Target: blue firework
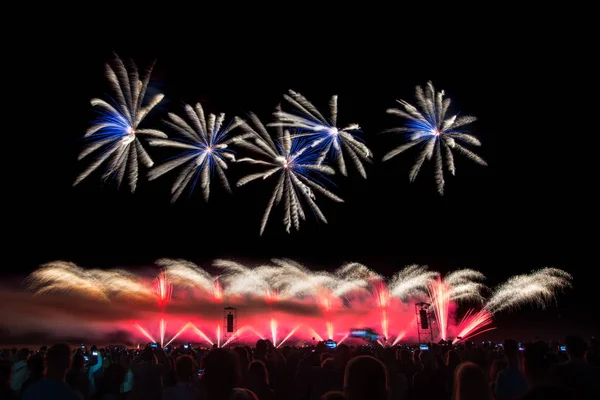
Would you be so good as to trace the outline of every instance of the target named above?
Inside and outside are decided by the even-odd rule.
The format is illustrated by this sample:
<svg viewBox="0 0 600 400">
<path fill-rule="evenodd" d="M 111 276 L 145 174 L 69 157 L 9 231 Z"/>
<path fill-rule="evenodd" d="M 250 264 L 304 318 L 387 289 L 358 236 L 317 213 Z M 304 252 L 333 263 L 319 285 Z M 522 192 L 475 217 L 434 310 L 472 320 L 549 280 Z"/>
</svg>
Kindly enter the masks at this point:
<svg viewBox="0 0 600 400">
<path fill-rule="evenodd" d="M 428 82 L 424 91 L 420 86 L 416 86 L 416 95 L 418 108 L 402 100 L 398 101 L 404 109 L 393 108 L 387 110 L 388 113 L 402 117 L 408 120 L 405 126 L 389 129 L 385 132 L 399 132 L 407 135 L 409 141 L 395 148 L 383 157 L 384 162 L 415 146 L 420 144 L 421 150 L 418 157 L 409 174 L 410 180 L 414 181 L 424 161 L 435 157 L 435 176 L 439 194 L 443 195 L 444 183 L 443 171 L 444 167 L 453 175 L 455 174 L 454 158 L 452 150 L 456 151 L 479 164 L 486 166 L 487 164 L 482 158 L 460 144 L 461 143 L 480 147 L 481 142 L 474 136 L 467 133 L 460 128 L 475 121 L 477 117 L 471 116 L 447 115 L 450 102 L 450 98 L 443 99 L 445 94 L 443 90 L 436 93 L 432 83 Z"/>
<path fill-rule="evenodd" d="M 330 117 L 326 118 L 302 95 L 291 90 L 283 96 L 295 109 L 294 113 L 285 112 L 280 110 L 275 112 L 276 121 L 268 125 L 292 128 L 301 131 L 296 136 L 307 136 L 310 140 L 309 146 L 318 150 L 319 155 L 316 163 L 320 164 L 328 157 L 334 160 L 338 167 L 340 173 L 346 177 L 347 171 L 344 153 L 350 158 L 362 177 L 366 179 L 366 172 L 363 164 L 370 161 L 371 152 L 368 148 L 355 134 L 361 131 L 358 124 L 352 124 L 342 128 L 337 126 L 338 107 L 337 102 L 337 95 L 332 96 L 329 104 L 330 112 Z"/>
<path fill-rule="evenodd" d="M 264 213 L 261 224 L 260 233 L 262 235 L 273 207 L 283 202 L 284 212 L 283 223 L 288 234 L 292 226 L 298 231 L 300 227 L 300 221 L 307 218 L 302 204 L 306 202 L 320 220 L 327 224 L 327 220 L 315 202 L 315 192 L 337 202 L 344 201 L 329 190 L 319 181 L 325 179 L 327 175 L 334 175 L 334 169 L 319 162 L 320 153 L 315 150 L 305 138 L 293 137 L 289 130 L 278 127 L 275 140 L 260 121 L 254 114 L 250 114 L 251 124 L 243 120 L 241 127 L 245 133 L 242 139 L 235 143 L 259 155 L 261 159 L 249 158 L 242 158 L 237 161 L 267 166 L 265 171 L 245 176 L 237 183 L 238 187 L 260 178 L 265 179 L 273 177 L 277 181 Z"/>
<path fill-rule="evenodd" d="M 153 169 L 149 173 L 149 180 L 155 179 L 178 167 L 182 167 L 177 179 L 173 183 L 171 191 L 172 196 L 171 201 L 175 202 L 188 185 L 192 191 L 199 180 L 204 199 L 208 202 L 210 191 L 211 175 L 216 174 L 224 188 L 230 193 L 231 189 L 225 171 L 228 167 L 228 162 L 235 162 L 234 152 L 227 147 L 230 142 L 229 133 L 242 123 L 238 121 L 224 126 L 225 114 L 216 115 L 210 114 L 205 118 L 204 110 L 199 102 L 195 107 L 185 105 L 185 114 L 187 120 L 173 113 L 168 114 L 170 121 L 163 121 L 179 136 L 174 139 L 153 139 L 148 142 L 152 146 L 169 147 L 183 150 L 179 154 L 168 161 Z"/>
<path fill-rule="evenodd" d="M 99 108 L 99 117 L 87 131 L 85 136 L 87 143 L 77 158 L 80 160 L 92 154 L 97 156 L 76 179 L 73 185 L 77 185 L 103 163 L 107 162 L 107 168 L 103 176 L 103 180 L 115 178 L 119 187 L 127 170 L 129 188 L 132 192 L 136 189 L 138 174 L 138 159 L 147 169 L 152 166 L 153 162 L 138 139 L 139 134 L 151 137 L 167 137 L 164 133 L 151 129 L 138 129 L 139 125 L 145 117 L 163 98 L 163 94 L 157 94 L 151 98 L 147 105 L 142 106 L 149 81 L 151 72 L 151 67 L 141 81 L 135 64 L 131 62 L 129 72 L 119 57 L 115 57 L 114 65 L 106 64 L 105 73 L 115 97 L 113 101 L 114 106 L 99 98 L 91 99 L 91 105 Z"/>
</svg>

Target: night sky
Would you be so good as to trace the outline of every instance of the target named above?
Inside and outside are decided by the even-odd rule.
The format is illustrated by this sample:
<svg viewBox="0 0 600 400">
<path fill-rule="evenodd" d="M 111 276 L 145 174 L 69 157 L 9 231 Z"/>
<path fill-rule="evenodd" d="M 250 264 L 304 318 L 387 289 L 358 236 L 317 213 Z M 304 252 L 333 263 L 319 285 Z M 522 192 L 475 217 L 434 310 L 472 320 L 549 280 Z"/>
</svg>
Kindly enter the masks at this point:
<svg viewBox="0 0 600 400">
<path fill-rule="evenodd" d="M 558 296 L 558 304 L 547 309 L 499 315 L 496 322 L 502 337 L 520 331 L 544 337 L 575 332 L 590 334 L 598 327 L 581 309 L 593 304 L 595 262 L 590 262 L 592 201 L 588 191 L 595 186 L 581 155 L 587 145 L 577 125 L 582 88 L 586 83 L 578 52 L 548 27 L 499 26 L 484 21 L 431 34 L 403 23 L 341 24 L 339 31 L 325 24 L 325 15 L 314 19 L 314 29 L 302 29 L 296 21 L 265 24 L 256 19 L 215 22 L 206 14 L 196 28 L 134 30 L 107 28 L 106 34 L 95 24 L 69 31 L 43 24 L 36 26 L 36 40 L 16 50 L 11 58 L 12 75 L 3 76 L 14 92 L 15 115 L 5 114 L 5 136 L 16 143 L 3 149 L 11 164 L 4 169 L 5 231 L 3 276 L 22 278 L 42 263 L 63 258 L 87 267 L 143 267 L 162 257 L 185 258 L 205 266 L 214 258 L 235 258 L 248 263 L 262 263 L 273 257 L 291 257 L 314 269 L 334 269 L 346 261 L 359 261 L 388 277 L 409 263 L 425 264 L 442 272 L 465 267 L 481 270 L 492 287 L 513 275 L 550 265 L 574 274 L 574 289 Z M 366 182 L 350 167 L 348 179 L 336 174 L 334 191 L 347 201 L 341 205 L 320 197 L 317 201 L 330 224 L 324 225 L 309 214 L 299 232 L 285 233 L 279 208 L 274 211 L 262 238 L 258 234 L 261 218 L 273 183 L 257 181 L 227 195 L 218 185 L 211 186 L 211 200 L 205 204 L 199 191 L 171 206 L 168 194 L 174 173 L 149 182 L 142 175 L 135 194 L 100 181 L 100 174 L 92 174 L 76 189 L 70 185 L 86 164 L 77 162 L 80 139 L 95 114 L 88 100 L 110 94 L 104 75 L 104 63 L 110 60 L 114 51 L 123 58 L 133 58 L 140 69 L 157 60 L 148 92 L 161 91 L 166 97 L 142 125 L 166 129 L 160 122 L 168 112 L 181 112 L 183 103 L 201 102 L 207 112 L 226 113 L 227 119 L 253 111 L 265 122 L 287 88 L 298 91 L 324 110 L 332 93 L 339 95 L 339 123 L 360 123 L 367 144 L 375 153 L 375 163 L 367 168 Z M 409 183 L 408 174 L 417 152 L 410 151 L 383 164 L 380 157 L 403 141 L 401 137 L 378 134 L 384 129 L 402 124 L 403 119 L 385 114 L 398 98 L 414 102 L 414 87 L 430 80 L 454 100 L 450 110 L 479 117 L 468 129 L 484 143 L 476 152 L 490 164 L 486 169 L 456 154 L 456 177 L 446 175 L 445 196 L 437 195 L 432 163 L 425 164 L 414 183 Z M 254 166 L 232 165 L 230 179 L 233 183 Z M 156 163 L 165 155 L 149 149 Z"/>
</svg>

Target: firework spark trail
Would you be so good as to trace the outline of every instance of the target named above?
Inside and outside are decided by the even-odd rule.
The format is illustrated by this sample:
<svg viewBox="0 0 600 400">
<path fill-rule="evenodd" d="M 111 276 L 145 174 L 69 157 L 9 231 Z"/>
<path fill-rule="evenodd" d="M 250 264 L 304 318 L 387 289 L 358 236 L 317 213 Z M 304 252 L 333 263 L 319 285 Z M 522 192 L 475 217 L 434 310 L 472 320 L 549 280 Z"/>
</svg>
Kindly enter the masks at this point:
<svg viewBox="0 0 600 400">
<path fill-rule="evenodd" d="M 394 346 L 401 340 L 405 337 L 406 333 L 407 332 L 403 331 L 399 333 L 394 341 L 393 341 L 391 346 L 393 347 Z"/>
<path fill-rule="evenodd" d="M 323 339 L 312 327 L 308 327 L 308 330 L 312 337 L 319 341 L 323 341 Z"/>
<path fill-rule="evenodd" d="M 449 273 L 444 279 L 444 281 L 449 288 L 449 299 L 453 301 L 472 301 L 480 303 L 483 303 L 485 300 L 481 293 L 486 287 L 478 281 L 485 279 L 484 275 L 478 271 L 470 269 L 462 269 Z"/>
<path fill-rule="evenodd" d="M 165 344 L 165 347 L 168 346 L 175 340 L 185 331 L 193 324 L 190 322 L 188 322 Z"/>
<path fill-rule="evenodd" d="M 170 282 L 177 287 L 189 287 L 199 289 L 208 293 L 212 293 L 215 299 L 222 297 L 222 292 L 220 286 L 216 280 L 217 279 L 200 267 L 195 264 L 185 260 L 177 259 L 160 259 L 155 263 L 162 267 L 164 271 L 168 274 Z"/>
<path fill-rule="evenodd" d="M 165 311 L 165 305 L 171 299 L 173 287 L 185 287 L 199 289 L 193 291 L 194 300 L 214 302 L 220 289 L 232 305 L 250 303 L 269 321 L 269 335 L 277 346 L 277 334 L 297 326 L 325 326 L 328 340 L 346 329 L 353 328 L 358 314 L 367 318 L 359 324 L 381 324 L 382 337 L 399 337 L 408 332 L 405 326 L 394 326 L 400 319 L 390 320 L 391 297 L 399 297 L 405 302 L 426 300 L 423 291 L 429 289 L 441 336 L 446 337 L 450 327 L 462 337 L 468 337 L 484 332 L 487 326 L 485 315 L 531 303 L 546 306 L 558 290 L 570 286 L 571 276 L 561 270 L 549 268 L 512 278 L 498 288 L 482 311 L 469 313 L 457 327 L 449 318 L 450 305 L 456 301 L 480 301 L 483 275 L 476 271 L 461 270 L 450 273 L 442 280 L 439 274 L 418 266 L 409 266 L 395 275 L 388 289 L 384 279 L 357 262 L 346 264 L 334 272 L 312 271 L 293 261 L 276 259 L 269 264 L 251 268 L 232 261 L 218 260 L 214 264 L 224 272 L 219 280 L 193 264 L 177 260 L 158 260 L 162 269 L 153 286 L 150 280 L 121 270 L 85 270 L 71 263 L 57 262 L 46 264 L 30 275 L 25 283 L 37 294 L 69 291 L 92 301 L 101 300 L 103 307 L 114 307 L 117 311 L 125 305 L 130 316 L 131 308 L 139 305 L 142 312 L 151 312 L 157 314 L 159 341 L 164 345 L 169 315 Z M 181 316 L 190 311 L 185 299 L 179 295 L 172 300 L 173 311 Z M 156 342 L 137 321 L 134 329 L 144 337 Z M 289 309 L 307 316 L 308 320 L 299 320 L 285 312 Z M 221 324 L 217 324 L 217 344 L 221 345 Z M 212 343 L 206 336 L 194 326 L 194 331 L 207 342 Z M 322 336 L 309 327 L 309 334 L 322 341 Z M 162 307 L 157 311 L 152 305 L 157 300 Z M 317 305 L 316 310 L 308 311 L 310 305 Z M 280 304 L 272 304 L 277 299 L 285 299 Z M 70 306 L 60 304 L 68 313 Z M 260 338 L 262 333 L 254 331 Z"/>
<path fill-rule="evenodd" d="M 389 324 L 387 312 L 387 308 L 389 304 L 390 297 L 389 292 L 387 287 L 383 281 L 377 281 L 374 286 L 373 289 L 375 296 L 377 306 L 381 309 L 381 323 L 382 331 L 386 341 L 389 340 Z"/>
<path fill-rule="evenodd" d="M 273 346 L 276 346 L 277 342 L 277 323 L 275 319 L 273 318 L 271 318 L 270 322 L 270 326 L 272 338 L 272 342 Z"/>
<path fill-rule="evenodd" d="M 450 287 L 438 277 L 438 280 L 431 280 L 429 287 L 429 294 L 439 328 L 439 332 L 442 339 L 446 341 L 447 335 L 448 321 L 450 298 L 449 291 L 450 293 Z"/>
<path fill-rule="evenodd" d="M 140 129 L 139 126 L 145 117 L 163 98 L 163 94 L 157 94 L 142 108 L 153 65 L 149 69 L 141 81 L 137 69 L 132 61 L 128 71 L 121 59 L 115 56 L 113 65 L 106 64 L 105 71 L 108 80 L 115 97 L 113 102 L 114 106 L 101 99 L 95 98 L 91 100 L 92 106 L 98 107 L 100 111 L 98 120 L 88 129 L 84 137 L 89 142 L 80 153 L 78 159 L 80 160 L 94 153 L 98 154 L 96 158 L 76 179 L 73 185 L 77 185 L 107 160 L 108 167 L 103 176 L 103 180 L 115 178 L 119 187 L 127 171 L 128 182 L 131 192 L 135 191 L 138 178 L 138 160 L 147 168 L 153 167 L 153 162 L 137 137 L 144 136 L 156 138 L 166 138 L 165 133 L 152 129 Z"/>
<path fill-rule="evenodd" d="M 282 298 L 288 299 L 297 297 L 312 296 L 317 296 L 321 290 L 335 287 L 337 281 L 333 275 L 325 272 L 315 272 L 308 269 L 299 263 L 288 259 L 272 259 L 274 265 L 265 267 L 270 274 L 269 278 L 267 279 L 278 292 Z"/>
<path fill-rule="evenodd" d="M 326 322 L 326 327 L 328 338 L 328 339 L 333 340 L 334 338 L 334 331 L 333 322 L 329 321 Z"/>
<path fill-rule="evenodd" d="M 177 135 L 178 139 L 152 139 L 148 142 L 151 146 L 177 148 L 181 151 L 177 156 L 151 170 L 148 175 L 150 181 L 155 179 L 181 166 L 181 171 L 171 188 L 172 202 L 176 201 L 188 185 L 193 190 L 199 178 L 204 200 L 208 202 L 210 191 L 211 176 L 216 173 L 226 191 L 231 192 L 230 185 L 225 173 L 228 168 L 228 162 L 235 162 L 234 152 L 227 147 L 232 141 L 229 134 L 242 123 L 238 119 L 234 123 L 224 124 L 225 114 L 216 115 L 210 113 L 206 118 L 201 104 L 197 103 L 195 107 L 186 104 L 184 118 L 169 112 L 170 121 L 164 121 Z"/>
<path fill-rule="evenodd" d="M 139 277 L 121 270 L 82 269 L 72 262 L 54 261 L 43 265 L 29 276 L 26 281 L 26 285 L 37 294 L 43 294 L 52 292 L 73 293 L 104 301 L 109 301 L 111 296 L 121 296 L 133 299 L 151 299 L 152 291 L 146 286 L 140 282 Z"/>
<path fill-rule="evenodd" d="M 218 279 L 217 277 L 215 280 L 215 281 L 213 293 L 215 300 L 220 301 L 223 299 L 223 291 Z"/>
<path fill-rule="evenodd" d="M 257 331 L 252 327 L 247 325 L 242 327 L 236 332 L 224 343 L 222 347 L 226 346 L 234 340 L 240 338 L 241 335 L 247 331 L 251 332 L 255 335 L 260 339 L 264 340 L 264 337 Z"/>
<path fill-rule="evenodd" d="M 165 271 L 162 270 L 156 279 L 156 292 L 158 295 L 159 300 L 159 304 L 163 307 L 167 302 L 171 300 L 172 293 L 173 289 L 173 286 L 169 280 Z"/>
<path fill-rule="evenodd" d="M 154 343 L 156 342 L 152 336 L 140 325 L 136 323 L 135 325 L 142 334 L 144 336 L 150 340 L 150 342 Z"/>
<path fill-rule="evenodd" d="M 453 344 L 454 344 L 461 340 L 466 340 L 482 333 L 495 329 L 495 327 L 481 330 L 493 322 L 493 314 L 484 309 L 477 312 L 473 309 L 469 309 L 459 324 L 457 330 L 458 331 L 457 338 L 453 340 Z"/>
<path fill-rule="evenodd" d="M 301 325 L 297 325 L 293 330 L 289 332 L 287 336 L 276 346 L 278 348 L 282 346 L 298 329 L 300 326 Z"/>
<path fill-rule="evenodd" d="M 349 336 L 348 332 L 347 334 L 346 334 L 339 340 L 337 344 L 338 346 L 344 342 Z"/>
<path fill-rule="evenodd" d="M 279 205 L 283 200 L 284 210 L 283 224 L 288 234 L 293 226 L 295 230 L 300 230 L 300 221 L 306 219 L 305 209 L 302 204 L 306 203 L 322 222 L 328 222 L 315 201 L 316 193 L 339 203 L 344 201 L 327 189 L 319 180 L 327 175 L 334 175 L 333 169 L 318 162 L 318 154 L 305 144 L 302 138 L 293 138 L 289 131 L 278 129 L 275 140 L 260 121 L 254 114 L 250 114 L 252 125 L 244 121 L 240 125 L 245 134 L 243 140 L 233 140 L 236 145 L 247 149 L 260 156 L 259 159 L 251 158 L 242 158 L 237 161 L 265 166 L 265 171 L 248 175 L 238 181 L 237 186 L 242 186 L 252 181 L 259 179 L 265 180 L 272 177 L 277 180 L 261 222 L 260 232 L 262 236 L 273 207 Z"/>
<path fill-rule="evenodd" d="M 160 333 L 161 347 L 164 347 L 164 342 L 166 331 L 166 326 L 167 324 L 164 319 L 161 319 L 160 324 Z"/>
<path fill-rule="evenodd" d="M 214 261 L 213 265 L 225 271 L 222 280 L 225 286 L 224 292 L 226 296 L 255 295 L 258 293 L 272 293 L 273 289 L 270 282 L 274 274 L 274 268 L 261 266 L 256 268 L 251 268 L 234 261 L 218 259 Z"/>
<path fill-rule="evenodd" d="M 505 310 L 515 310 L 527 304 L 536 305 L 543 308 L 547 306 L 550 301 L 555 298 L 556 291 L 571 287 L 571 275 L 562 270 L 554 268 L 545 268 L 528 274 L 513 276 L 497 288 L 485 306 L 485 309 L 492 313 L 496 313 Z"/>
<path fill-rule="evenodd" d="M 347 176 L 346 163 L 344 159 L 344 152 L 348 155 L 362 177 L 366 179 L 366 172 L 363 164 L 371 161 L 371 151 L 355 134 L 359 132 L 360 128 L 358 124 L 351 124 L 343 128 L 337 127 L 337 95 L 332 96 L 330 103 L 330 118 L 326 119 L 321 114 L 308 100 L 298 93 L 291 90 L 284 97 L 296 110 L 296 114 L 277 110 L 274 115 L 277 121 L 267 125 L 292 129 L 297 129 L 299 133 L 295 137 L 310 137 L 309 147 L 318 149 L 319 153 L 318 162 L 319 166 L 327 157 L 333 159 L 336 163 L 341 174 Z"/>
<path fill-rule="evenodd" d="M 214 345 L 214 343 L 209 339 L 207 335 L 193 324 L 191 324 L 191 326 L 195 333 L 197 333 L 200 337 L 211 345 Z"/>
<path fill-rule="evenodd" d="M 446 341 L 449 323 L 450 311 L 450 304 L 454 301 L 472 301 L 483 302 L 483 298 L 480 291 L 486 287 L 478 281 L 486 277 L 479 272 L 469 269 L 463 269 L 449 273 L 442 281 L 439 276 L 435 279 L 430 280 L 429 289 L 429 294 L 439 328 L 441 338 Z"/>
<path fill-rule="evenodd" d="M 334 276 L 336 277 L 336 284 L 333 290 L 333 294 L 337 297 L 343 297 L 354 292 L 366 292 L 371 281 L 376 280 L 380 280 L 383 278 L 364 265 L 356 262 L 351 262 L 343 265 L 334 272 Z"/>
<path fill-rule="evenodd" d="M 406 301 L 410 298 L 421 298 L 427 296 L 427 290 L 430 280 L 438 276 L 438 273 L 433 271 L 428 271 L 428 266 L 410 265 L 394 275 L 389 286 L 389 292 L 391 296 L 399 298 L 404 301 Z"/>
<path fill-rule="evenodd" d="M 435 159 L 435 176 L 438 192 L 443 195 L 444 189 L 444 166 L 453 176 L 455 172 L 453 150 L 460 153 L 480 165 L 487 166 L 486 162 L 470 150 L 462 146 L 461 143 L 479 147 L 482 143 L 475 137 L 465 132 L 462 127 L 475 121 L 476 117 L 456 114 L 448 117 L 449 98 L 443 99 L 445 94 L 443 90 L 436 93 L 432 83 L 428 82 L 424 90 L 420 87 L 416 86 L 416 95 L 418 108 L 402 100 L 398 101 L 404 109 L 396 108 L 388 109 L 387 113 L 403 117 L 409 121 L 405 126 L 389 129 L 385 132 L 406 134 L 408 138 L 408 142 L 397 147 L 383 157 L 384 162 L 413 147 L 420 147 L 421 151 L 409 174 L 411 182 L 415 179 L 424 161 Z"/>
<path fill-rule="evenodd" d="M 389 338 L 389 323 L 387 315 L 387 311 L 385 309 L 383 310 L 382 311 L 382 320 L 381 318 L 382 331 L 384 335 L 386 342 Z"/>
<path fill-rule="evenodd" d="M 375 296 L 377 304 L 377 306 L 381 308 L 385 308 L 389 305 L 390 295 L 387 287 L 384 282 L 379 282 L 375 285 L 374 290 Z"/>
</svg>

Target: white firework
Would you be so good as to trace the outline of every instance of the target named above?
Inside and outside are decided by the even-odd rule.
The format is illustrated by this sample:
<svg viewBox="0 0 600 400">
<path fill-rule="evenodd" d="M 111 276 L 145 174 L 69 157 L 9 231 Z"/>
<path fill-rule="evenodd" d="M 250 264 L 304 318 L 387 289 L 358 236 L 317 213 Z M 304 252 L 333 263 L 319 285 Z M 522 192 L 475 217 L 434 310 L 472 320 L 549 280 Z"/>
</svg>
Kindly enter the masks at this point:
<svg viewBox="0 0 600 400">
<path fill-rule="evenodd" d="M 540 307 L 545 308 L 551 300 L 553 300 L 557 291 L 571 286 L 572 276 L 565 271 L 555 268 L 544 268 L 530 274 L 518 275 L 510 278 L 496 289 L 491 297 L 485 306 L 488 311 L 495 313 L 507 309 L 515 310 L 527 304 L 536 305 Z"/>
<path fill-rule="evenodd" d="M 235 162 L 235 155 L 227 146 L 232 141 L 228 137 L 231 131 L 242 123 L 238 120 L 232 124 L 224 125 L 225 114 L 221 113 L 218 117 L 210 113 L 206 119 L 201 103 L 197 103 L 195 107 L 185 104 L 185 116 L 187 120 L 173 113 L 168 114 L 170 121 L 164 122 L 178 134 L 178 139 L 152 139 L 148 142 L 151 146 L 176 148 L 182 150 L 179 155 L 151 170 L 148 175 L 150 180 L 155 179 L 178 167 L 183 166 L 180 173 L 171 188 L 172 202 L 176 201 L 190 183 L 193 189 L 199 176 L 204 199 L 208 201 L 210 190 L 211 175 L 215 172 L 226 191 L 231 192 L 230 186 L 224 171 L 228 168 L 227 162 Z"/>
<path fill-rule="evenodd" d="M 273 287 L 271 282 L 274 274 L 274 267 L 262 266 L 254 268 L 248 267 L 240 263 L 230 260 L 216 259 L 212 265 L 225 271 L 222 280 L 224 284 L 224 294 L 232 296 L 246 295 L 251 296 L 260 296 L 265 295 L 268 297 L 273 295 L 277 292 Z"/>
<path fill-rule="evenodd" d="M 289 90 L 289 94 L 284 94 L 284 98 L 295 108 L 296 114 L 279 110 L 274 113 L 277 121 L 268 125 L 295 129 L 300 132 L 293 136 L 306 136 L 310 138 L 310 147 L 318 149 L 319 153 L 317 164 L 321 164 L 329 155 L 334 159 L 341 174 L 347 176 L 347 171 L 344 153 L 349 157 L 362 177 L 367 178 L 363 163 L 371 161 L 371 150 L 354 134 L 360 130 L 359 124 L 351 124 L 342 128 L 337 126 L 338 104 L 338 95 L 332 96 L 329 103 L 330 117 L 326 118 L 319 112 L 315 106 L 299 93 Z"/>
<path fill-rule="evenodd" d="M 29 276 L 27 280 L 27 286 L 37 294 L 41 294 L 53 292 L 60 293 L 73 293 L 100 300 L 109 301 L 112 296 L 119 296 L 131 298 L 144 298 L 149 299 L 154 297 L 153 291 L 148 286 L 141 283 L 137 276 L 122 270 L 116 270 L 84 269 L 71 262 L 55 261 L 43 265 Z"/>
<path fill-rule="evenodd" d="M 245 133 L 242 139 L 234 139 L 234 143 L 259 155 L 261 159 L 249 158 L 241 158 L 237 162 L 246 162 L 267 167 L 265 171 L 248 175 L 238 181 L 237 186 L 241 186 L 257 179 L 265 179 L 273 177 L 277 182 L 268 203 L 261 223 L 260 234 L 262 235 L 272 209 L 283 201 L 284 209 L 283 223 L 287 232 L 293 227 L 298 231 L 300 227 L 300 220 L 306 220 L 306 215 L 301 201 L 305 201 L 321 221 L 327 224 L 327 220 L 315 202 L 315 192 L 337 202 L 344 201 L 327 189 L 315 179 L 320 175 L 334 175 L 334 170 L 330 167 L 317 163 L 317 155 L 307 146 L 303 146 L 301 138 L 293 138 L 288 130 L 277 127 L 276 139 L 273 139 L 265 127 L 254 114 L 250 114 L 251 126 L 246 120 L 242 122 L 241 127 Z"/>
<path fill-rule="evenodd" d="M 162 267 L 169 278 L 170 282 L 179 287 L 186 287 L 199 289 L 206 292 L 214 294 L 216 282 L 216 278 L 200 267 L 190 261 L 179 259 L 160 259 L 155 263 Z"/>
<path fill-rule="evenodd" d="M 424 161 L 434 158 L 435 162 L 435 177 L 439 194 L 443 195 L 444 185 L 444 167 L 454 176 L 455 170 L 453 151 L 460 153 L 480 165 L 487 166 L 487 162 L 461 144 L 480 146 L 481 142 L 474 136 L 465 132 L 460 128 L 475 121 L 476 117 L 470 116 L 448 115 L 448 109 L 451 101 L 449 97 L 444 100 L 445 91 L 435 92 L 432 82 L 428 82 L 426 88 L 416 87 L 416 95 L 418 108 L 402 100 L 398 101 L 404 109 L 395 108 L 387 109 L 387 113 L 403 117 L 409 121 L 405 126 L 390 129 L 385 132 L 397 132 L 407 134 L 409 141 L 397 147 L 383 157 L 384 162 L 407 150 L 418 145 L 421 149 L 416 161 L 409 174 L 410 180 L 414 181 Z"/>
<path fill-rule="evenodd" d="M 297 262 L 287 259 L 273 259 L 272 261 L 275 265 L 273 268 L 273 274 L 271 280 L 273 287 L 276 288 L 279 297 L 286 299 L 293 298 L 316 297 L 325 290 L 330 291 L 337 285 L 337 279 L 332 274 L 322 271 L 313 272 Z"/>
<path fill-rule="evenodd" d="M 458 301 L 475 301 L 483 304 L 485 300 L 481 293 L 487 287 L 478 281 L 485 279 L 485 277 L 481 272 L 470 269 L 462 269 L 460 270 L 454 271 L 444 277 L 444 282 L 449 288 L 448 294 L 449 300 Z"/>
<path fill-rule="evenodd" d="M 344 264 L 333 273 L 337 279 L 337 284 L 333 291 L 334 295 L 342 297 L 351 292 L 362 291 L 366 290 L 369 286 L 371 281 L 383 279 L 382 277 L 361 263 L 354 262 L 350 262 Z"/>
<path fill-rule="evenodd" d="M 389 292 L 391 296 L 401 298 L 404 302 L 409 298 L 413 297 L 417 298 L 426 296 L 428 286 L 431 280 L 438 276 L 438 273 L 433 271 L 429 271 L 427 266 L 411 265 L 398 272 L 393 276 L 389 286 Z"/>
<path fill-rule="evenodd" d="M 73 185 L 77 185 L 107 160 L 108 167 L 103 175 L 103 180 L 115 178 L 119 187 L 127 171 L 128 184 L 132 193 L 136 189 L 138 177 L 138 160 L 147 168 L 153 167 L 153 162 L 139 140 L 138 135 L 159 138 L 167 138 L 166 134 L 153 129 L 140 129 L 139 125 L 150 111 L 162 100 L 163 94 L 155 94 L 146 105 L 142 106 L 151 73 L 151 67 L 141 81 L 136 66 L 132 61 L 128 72 L 121 59 L 115 57 L 114 68 L 107 63 L 105 69 L 107 78 L 115 97 L 114 106 L 99 98 L 92 99 L 91 104 L 100 109 L 100 119 L 86 131 L 85 137 L 89 138 L 89 142 L 79 154 L 78 161 L 93 153 L 97 154 L 95 159 L 76 179 Z"/>
</svg>

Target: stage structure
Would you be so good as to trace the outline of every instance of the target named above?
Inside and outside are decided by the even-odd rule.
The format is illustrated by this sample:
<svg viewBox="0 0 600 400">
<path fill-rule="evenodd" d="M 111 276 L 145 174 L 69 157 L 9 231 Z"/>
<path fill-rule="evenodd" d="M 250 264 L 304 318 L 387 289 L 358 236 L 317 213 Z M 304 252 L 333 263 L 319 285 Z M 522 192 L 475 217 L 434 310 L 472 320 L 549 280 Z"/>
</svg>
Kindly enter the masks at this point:
<svg viewBox="0 0 600 400">
<path fill-rule="evenodd" d="M 225 342 L 229 340 L 233 341 L 236 339 L 230 339 L 237 334 L 237 309 L 233 307 L 225 307 L 224 310 L 224 327 L 223 325 L 224 338 L 223 338 Z"/>
<path fill-rule="evenodd" d="M 415 304 L 415 310 L 417 326 L 417 335 L 419 343 L 433 343 L 433 332 L 429 310 L 431 306 L 430 304 L 422 302 Z"/>
</svg>

